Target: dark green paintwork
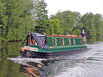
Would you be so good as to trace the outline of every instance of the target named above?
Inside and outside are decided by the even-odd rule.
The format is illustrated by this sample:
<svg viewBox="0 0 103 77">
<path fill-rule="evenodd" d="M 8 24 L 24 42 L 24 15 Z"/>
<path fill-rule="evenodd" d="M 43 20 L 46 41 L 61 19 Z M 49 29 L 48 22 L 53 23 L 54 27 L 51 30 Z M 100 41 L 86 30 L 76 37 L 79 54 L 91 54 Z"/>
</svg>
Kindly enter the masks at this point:
<svg viewBox="0 0 103 77">
<path fill-rule="evenodd" d="M 73 39 L 75 39 L 75 45 L 84 45 L 83 39 L 85 38 L 78 38 L 66 37 L 59 37 L 51 36 L 47 36 L 47 38 L 49 46 L 53 46 L 52 41 L 53 38 L 56 38 L 57 40 L 57 46 L 61 46 L 61 42 L 60 39 L 63 38 L 65 43 L 64 47 L 65 46 L 68 46 L 68 44 L 67 40 L 70 39 L 71 39 L 71 45 L 74 45 Z M 82 40 L 82 44 L 81 42 Z"/>
<path fill-rule="evenodd" d="M 48 43 L 50 48 L 50 50 L 46 50 L 38 47 L 39 46 L 34 46 L 30 45 L 32 46 L 28 45 L 31 47 L 39 48 L 37 49 L 39 50 L 35 52 L 54 52 L 67 51 L 74 50 L 87 48 L 86 47 L 84 39 L 86 38 L 80 38 L 66 37 L 59 37 L 51 36 L 47 36 Z M 53 47 L 52 39 L 55 38 L 57 39 L 57 45 L 54 45 Z M 64 40 L 65 45 L 61 45 L 61 38 L 65 39 Z M 68 41 L 67 43 L 68 39 L 72 40 L 71 41 L 71 45 L 68 45 Z M 74 40 L 75 38 L 75 46 L 74 43 L 73 38 Z"/>
</svg>

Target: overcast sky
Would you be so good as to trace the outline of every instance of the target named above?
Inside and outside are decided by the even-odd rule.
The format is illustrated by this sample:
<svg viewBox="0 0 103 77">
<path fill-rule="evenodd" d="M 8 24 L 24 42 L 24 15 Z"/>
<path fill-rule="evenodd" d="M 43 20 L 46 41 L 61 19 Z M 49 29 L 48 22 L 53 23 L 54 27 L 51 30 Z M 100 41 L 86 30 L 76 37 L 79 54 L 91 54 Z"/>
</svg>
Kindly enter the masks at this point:
<svg viewBox="0 0 103 77">
<path fill-rule="evenodd" d="M 98 13 L 102 14 L 103 17 L 103 0 L 45 0 L 45 1 L 47 4 L 48 15 L 50 16 L 51 14 L 55 14 L 59 11 L 63 11 L 67 10 L 74 11 L 78 12 L 83 15 L 84 14 L 88 12 L 91 12 L 95 14 Z"/>
</svg>

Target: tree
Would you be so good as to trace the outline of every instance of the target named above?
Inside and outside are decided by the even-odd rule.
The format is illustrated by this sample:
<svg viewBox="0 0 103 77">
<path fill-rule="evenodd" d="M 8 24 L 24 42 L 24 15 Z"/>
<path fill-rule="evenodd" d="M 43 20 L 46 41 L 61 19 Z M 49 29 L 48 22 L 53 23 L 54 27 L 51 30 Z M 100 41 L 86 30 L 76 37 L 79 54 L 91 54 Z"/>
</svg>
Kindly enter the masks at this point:
<svg viewBox="0 0 103 77">
<path fill-rule="evenodd" d="M 53 15 L 49 18 L 51 19 L 55 19 L 55 18 L 59 20 L 60 24 L 60 26 L 62 29 L 63 34 L 65 34 L 65 35 L 69 33 L 73 33 L 72 32 L 76 24 L 79 19 L 80 18 L 79 13 L 68 11 L 64 11 L 62 12 L 58 12 L 54 17 Z"/>
<path fill-rule="evenodd" d="M 5 8 L 5 14 L 4 12 L 1 16 L 5 17 L 4 20 L 0 20 L 3 22 L 5 21 L 5 24 L 1 24 L 6 28 L 1 30 L 3 30 L 3 37 L 2 41 L 4 38 L 4 40 L 11 41 L 19 40 L 23 39 L 25 35 L 29 32 L 34 30 L 34 24 L 35 22 L 33 18 L 33 13 L 32 11 L 34 7 L 33 8 L 33 4 L 32 0 L 24 0 L 26 1 L 22 0 L 15 0 L 17 1 L 13 0 L 4 0 L 2 1 L 5 5 L 4 4 Z"/>
<path fill-rule="evenodd" d="M 35 31 L 39 33 L 47 33 L 47 29 L 49 24 L 48 21 L 47 9 L 46 11 L 47 4 L 43 1 L 45 0 L 41 0 L 39 1 L 38 1 L 37 5 L 35 7 L 36 13 L 35 11 L 36 19 L 36 24 Z"/>
<path fill-rule="evenodd" d="M 6 9 L 5 5 L 6 4 L 2 2 L 4 1 L 0 0 L 0 42 L 1 42 L 6 39 L 3 38 L 6 36 L 7 24 L 7 20 L 8 18 L 5 14 Z"/>
<path fill-rule="evenodd" d="M 75 29 L 75 31 L 73 31 L 73 34 L 76 35 L 81 35 L 81 30 L 79 29 Z"/>
<path fill-rule="evenodd" d="M 103 25 L 102 16 L 100 14 L 96 14 L 95 17 L 95 25 L 97 32 L 96 34 L 97 38 L 102 38 L 103 34 L 102 35 L 103 31 Z"/>
<path fill-rule="evenodd" d="M 96 29 L 94 25 L 95 23 L 95 17 L 93 13 L 86 13 L 83 17 L 82 15 L 81 21 L 84 25 L 84 30 L 85 28 L 86 34 L 87 34 L 89 38 L 96 38 Z"/>
<path fill-rule="evenodd" d="M 60 27 L 60 23 L 58 19 L 51 19 L 53 20 L 49 20 L 49 24 L 48 31 L 49 29 L 49 34 L 53 34 L 58 35 L 62 33 L 62 31 Z"/>
</svg>

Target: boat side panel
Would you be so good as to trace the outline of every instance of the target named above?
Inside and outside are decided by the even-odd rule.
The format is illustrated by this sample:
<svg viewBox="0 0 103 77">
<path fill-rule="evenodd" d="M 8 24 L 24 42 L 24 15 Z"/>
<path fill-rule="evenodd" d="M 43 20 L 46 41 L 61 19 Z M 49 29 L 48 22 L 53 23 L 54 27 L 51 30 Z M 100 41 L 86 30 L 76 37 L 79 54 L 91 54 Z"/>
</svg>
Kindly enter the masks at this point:
<svg viewBox="0 0 103 77">
<path fill-rule="evenodd" d="M 87 47 L 85 46 L 69 46 L 71 47 L 68 46 L 66 47 L 57 47 L 53 48 L 48 51 L 45 52 L 54 52 L 67 51 L 72 50 L 83 49 Z"/>
<path fill-rule="evenodd" d="M 68 44 L 68 40 L 67 39 L 69 38 L 64 38 L 64 42 L 66 47 Z"/>
<path fill-rule="evenodd" d="M 47 37 L 48 42 L 49 46 L 53 46 L 52 42 L 52 38 L 51 37 Z"/>
<path fill-rule="evenodd" d="M 42 52 L 46 53 L 51 52 L 55 52 L 68 51 L 72 50 L 83 49 L 87 47 L 85 46 L 57 46 L 59 47 L 54 47 L 49 50 L 45 50 L 45 49 L 38 48 L 38 51 L 34 51 L 30 50 L 28 51 L 35 52 Z"/>
<path fill-rule="evenodd" d="M 38 48 L 38 51 L 35 52 L 54 52 L 66 51 L 73 50 L 86 48 L 86 46 L 84 44 L 83 38 L 77 38 L 63 37 L 54 37 L 48 36 L 50 37 L 47 37 L 48 42 L 50 49 L 51 50 L 42 49 L 44 48 L 35 47 Z M 54 38 L 58 39 L 57 40 L 57 47 L 56 45 L 54 46 L 53 47 L 52 40 Z M 63 38 L 65 43 L 65 45 L 61 45 L 61 38 Z M 72 40 L 71 41 L 71 45 L 68 45 L 68 39 Z M 75 45 L 74 42 L 74 38 L 75 40 Z M 32 51 L 34 52 L 36 51 Z"/>
<path fill-rule="evenodd" d="M 58 38 L 57 39 L 57 46 L 61 46 L 61 42 L 59 41 L 62 39 Z"/>
<path fill-rule="evenodd" d="M 63 46 L 68 46 L 68 39 L 72 40 L 71 41 L 71 45 L 79 45 L 84 45 L 84 41 L 82 40 L 85 38 L 76 38 L 64 37 L 54 37 L 48 36 L 47 38 L 49 46 L 53 46 L 52 39 L 55 38 L 57 39 L 57 46 L 62 46 L 61 43 L 61 38 L 65 39 L 64 40 L 65 45 Z M 75 40 L 75 44 L 74 44 L 74 40 Z"/>
</svg>

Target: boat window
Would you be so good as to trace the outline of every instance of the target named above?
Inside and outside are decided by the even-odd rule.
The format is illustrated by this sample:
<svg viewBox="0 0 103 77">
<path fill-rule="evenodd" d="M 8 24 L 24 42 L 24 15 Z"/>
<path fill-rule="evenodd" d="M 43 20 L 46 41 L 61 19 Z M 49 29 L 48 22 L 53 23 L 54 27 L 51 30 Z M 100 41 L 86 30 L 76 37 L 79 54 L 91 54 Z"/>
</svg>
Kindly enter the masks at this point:
<svg viewBox="0 0 103 77">
<path fill-rule="evenodd" d="M 35 40 L 32 36 L 33 35 L 29 35 L 27 39 L 27 41 L 26 45 L 36 45 L 37 47 L 37 44 Z"/>
<path fill-rule="evenodd" d="M 42 40 L 42 45 L 43 47 L 46 43 L 46 41 L 44 37 Z"/>
<path fill-rule="evenodd" d="M 64 39 L 61 39 L 61 45 L 64 45 Z"/>
<path fill-rule="evenodd" d="M 32 38 L 31 41 L 31 45 L 37 45 L 37 44 L 34 38 Z"/>
<path fill-rule="evenodd" d="M 31 35 L 29 35 L 27 39 L 26 45 L 30 45 L 31 39 Z"/>
<path fill-rule="evenodd" d="M 57 45 L 57 41 L 56 38 L 54 38 L 52 39 L 53 45 Z"/>
<path fill-rule="evenodd" d="M 71 39 L 68 39 L 68 45 L 71 45 Z"/>
<path fill-rule="evenodd" d="M 74 44 L 75 46 L 75 39 L 73 39 Z"/>
<path fill-rule="evenodd" d="M 83 40 L 80 40 L 81 45 L 83 42 Z"/>
</svg>

